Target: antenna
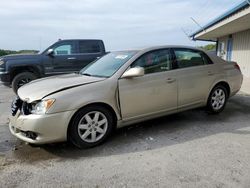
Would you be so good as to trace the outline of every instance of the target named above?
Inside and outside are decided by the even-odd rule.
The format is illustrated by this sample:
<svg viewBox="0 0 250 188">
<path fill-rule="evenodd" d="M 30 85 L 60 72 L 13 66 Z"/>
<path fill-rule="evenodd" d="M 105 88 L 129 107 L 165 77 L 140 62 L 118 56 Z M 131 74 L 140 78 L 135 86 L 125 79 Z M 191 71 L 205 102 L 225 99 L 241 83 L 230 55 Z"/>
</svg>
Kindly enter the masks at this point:
<svg viewBox="0 0 250 188">
<path fill-rule="evenodd" d="M 199 27 L 205 32 L 205 29 L 192 17 L 189 18 Z"/>
<path fill-rule="evenodd" d="M 192 41 L 191 37 L 189 35 L 184 29 L 185 28 L 181 28 L 182 32 L 187 36 L 190 41 Z"/>
<path fill-rule="evenodd" d="M 39 37 L 39 49 L 41 52 L 42 48 L 41 50 L 42 46 L 42 39 L 43 38 Z"/>
</svg>

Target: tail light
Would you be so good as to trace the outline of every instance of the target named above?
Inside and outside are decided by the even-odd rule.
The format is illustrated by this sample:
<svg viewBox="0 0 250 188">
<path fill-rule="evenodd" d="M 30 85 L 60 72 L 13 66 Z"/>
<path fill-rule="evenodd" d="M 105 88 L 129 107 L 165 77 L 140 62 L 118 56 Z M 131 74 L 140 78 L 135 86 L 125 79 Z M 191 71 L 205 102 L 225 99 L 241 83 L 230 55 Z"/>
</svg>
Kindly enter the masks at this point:
<svg viewBox="0 0 250 188">
<path fill-rule="evenodd" d="M 235 62 L 234 67 L 240 71 L 241 72 L 240 66 L 236 63 Z"/>
</svg>

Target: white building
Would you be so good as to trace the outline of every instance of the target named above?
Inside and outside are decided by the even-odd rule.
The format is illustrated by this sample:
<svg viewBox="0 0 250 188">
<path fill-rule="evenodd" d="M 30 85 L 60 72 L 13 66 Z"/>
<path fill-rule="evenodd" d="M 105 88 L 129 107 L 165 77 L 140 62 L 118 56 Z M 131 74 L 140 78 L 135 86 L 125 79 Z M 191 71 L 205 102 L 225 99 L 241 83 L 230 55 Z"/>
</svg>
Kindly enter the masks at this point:
<svg viewBox="0 0 250 188">
<path fill-rule="evenodd" d="M 190 36 L 194 39 L 192 40 L 212 41 L 217 42 L 217 55 L 222 57 L 223 59 L 231 61 L 236 61 L 240 65 L 242 72 L 246 79 L 250 79 L 250 0 L 246 0 L 231 10 L 225 13 L 217 18 L 206 25 L 201 29 Z"/>
</svg>

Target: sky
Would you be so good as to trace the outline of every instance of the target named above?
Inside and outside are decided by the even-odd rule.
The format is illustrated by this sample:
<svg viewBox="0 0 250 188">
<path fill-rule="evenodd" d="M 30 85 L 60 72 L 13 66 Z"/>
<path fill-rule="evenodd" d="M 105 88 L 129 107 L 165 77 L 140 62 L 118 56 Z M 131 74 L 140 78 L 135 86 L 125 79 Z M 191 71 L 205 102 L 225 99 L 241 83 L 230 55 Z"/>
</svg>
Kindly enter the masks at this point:
<svg viewBox="0 0 250 188">
<path fill-rule="evenodd" d="M 196 46 L 207 44 L 200 42 L 196 42 L 189 40 L 185 33 L 190 34 L 200 28 L 189 18 L 194 18 L 200 25 L 204 25 L 219 15 L 240 3 L 243 0 L 145 0 L 7 0 L 0 0 L 1 9 L 0 14 L 0 49 L 18 50 L 27 49 L 43 50 L 44 49 L 59 39 L 103 39 L 107 50 L 116 50 L 146 47 L 156 45 L 174 44 Z"/>
</svg>

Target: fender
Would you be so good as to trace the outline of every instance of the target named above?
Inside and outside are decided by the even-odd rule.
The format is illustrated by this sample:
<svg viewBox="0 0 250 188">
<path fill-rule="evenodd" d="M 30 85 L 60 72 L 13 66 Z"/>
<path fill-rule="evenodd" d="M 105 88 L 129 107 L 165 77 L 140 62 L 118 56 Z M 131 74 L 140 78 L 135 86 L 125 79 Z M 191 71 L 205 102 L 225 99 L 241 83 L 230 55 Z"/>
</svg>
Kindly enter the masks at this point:
<svg viewBox="0 0 250 188">
<path fill-rule="evenodd" d="M 39 62 L 34 62 L 33 60 L 22 60 L 20 63 L 20 60 L 11 60 L 7 61 L 6 71 L 10 73 L 11 77 L 11 81 L 13 78 L 17 73 L 26 71 L 33 72 L 39 77 L 42 77 L 44 74 L 44 69 L 41 63 Z M 21 62 L 23 61 L 23 63 Z"/>
<path fill-rule="evenodd" d="M 226 79 L 221 79 L 217 80 L 210 86 L 209 91 L 206 97 L 206 103 L 212 90 L 217 84 L 223 82 L 228 84 L 229 86 L 230 92 L 231 90 L 231 89 L 230 85 Z"/>
</svg>

